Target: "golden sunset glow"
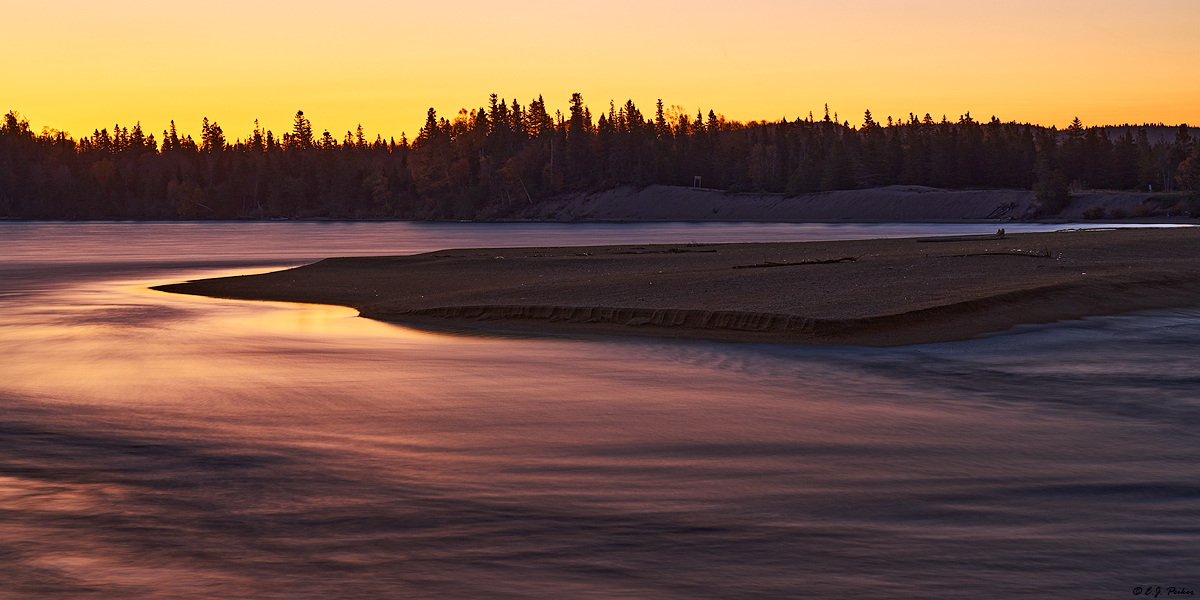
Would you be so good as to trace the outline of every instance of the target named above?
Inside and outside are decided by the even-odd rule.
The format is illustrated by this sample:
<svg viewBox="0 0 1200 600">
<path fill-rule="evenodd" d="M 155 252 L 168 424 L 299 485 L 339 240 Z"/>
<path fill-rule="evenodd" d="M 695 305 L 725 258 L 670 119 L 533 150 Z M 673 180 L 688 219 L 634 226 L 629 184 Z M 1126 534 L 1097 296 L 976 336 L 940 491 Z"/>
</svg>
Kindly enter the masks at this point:
<svg viewBox="0 0 1200 600">
<path fill-rule="evenodd" d="M 956 2 L 948 0 L 817 2 L 752 1 L 748 3 L 655 1 L 584 4 L 523 0 L 501 3 L 460 0 L 445 3 L 360 0 L 338 3 L 264 1 L 163 3 L 135 0 L 102 3 L 61 0 L 6 7 L 6 33 L 0 41 L 8 66 L 0 88 L 0 109 L 21 111 L 37 131 L 47 125 L 82 137 L 96 128 L 141 121 L 147 131 L 160 133 L 173 118 L 182 132 L 197 135 L 202 117 L 219 122 L 232 138 L 247 136 L 255 119 L 276 132 L 287 130 L 296 109 L 303 109 L 319 132 L 327 128 L 338 138 L 361 122 L 369 136 L 415 136 L 430 105 L 447 117 L 462 107 L 481 107 L 491 91 L 524 104 L 541 93 L 551 110 L 565 110 L 570 93 L 580 91 L 593 110 L 629 98 L 646 107 L 658 98 L 691 111 L 712 109 L 741 121 L 820 114 L 825 103 L 855 125 L 869 107 L 879 120 L 912 112 L 989 117 L 1063 127 L 1076 115 L 1088 124 L 1136 122 L 1200 123 L 1200 35 L 1200 5 L 1192 0 L 1105 1 L 1031 0 Z"/>
</svg>

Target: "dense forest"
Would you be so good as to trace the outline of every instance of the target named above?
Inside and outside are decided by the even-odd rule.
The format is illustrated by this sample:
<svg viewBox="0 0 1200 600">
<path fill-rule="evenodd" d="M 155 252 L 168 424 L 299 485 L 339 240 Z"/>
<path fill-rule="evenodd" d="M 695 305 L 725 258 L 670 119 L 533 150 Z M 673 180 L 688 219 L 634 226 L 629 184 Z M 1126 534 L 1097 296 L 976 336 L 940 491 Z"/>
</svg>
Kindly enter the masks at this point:
<svg viewBox="0 0 1200 600">
<path fill-rule="evenodd" d="M 361 127 L 342 136 L 316 132 L 301 110 L 296 113 L 291 131 L 278 135 L 257 125 L 245 138 L 230 140 L 220 125 L 204 119 L 200 141 L 177 133 L 174 123 L 157 138 L 137 124 L 98 130 L 79 140 L 49 128 L 37 134 L 17 112 L 8 112 L 0 126 L 0 217 L 46 219 L 202 219 L 287 218 L 498 219 L 555 195 L 652 184 L 695 185 L 732 191 L 791 194 L 905 184 L 957 189 L 996 188 L 1036 190 L 1046 216 L 1061 210 L 1073 190 L 1096 189 L 1171 191 L 1200 189 L 1200 140 L 1193 139 L 1186 124 L 1152 142 L 1146 127 L 1125 126 L 1115 140 L 1104 127 L 1086 127 L 1077 119 L 1065 130 L 1002 121 L 975 121 L 969 113 L 954 120 L 909 114 L 905 120 L 877 122 L 868 110 L 857 127 L 828 114 L 792 120 L 733 122 L 713 111 L 692 113 L 658 102 L 649 117 L 631 100 L 595 114 L 577 93 L 570 98 L 568 113 L 549 113 L 541 96 L 524 106 L 492 95 L 486 106 L 445 118 L 429 108 L 425 124 L 414 139 L 368 139 Z"/>
</svg>

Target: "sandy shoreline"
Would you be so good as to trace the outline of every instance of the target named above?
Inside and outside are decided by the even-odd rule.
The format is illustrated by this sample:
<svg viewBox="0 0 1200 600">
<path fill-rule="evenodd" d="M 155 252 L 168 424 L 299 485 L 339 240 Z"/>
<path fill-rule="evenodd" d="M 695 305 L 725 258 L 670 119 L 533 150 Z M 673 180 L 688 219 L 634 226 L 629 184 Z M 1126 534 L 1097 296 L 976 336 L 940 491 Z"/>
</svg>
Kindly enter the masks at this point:
<svg viewBox="0 0 1200 600">
<path fill-rule="evenodd" d="M 448 250 L 402 257 L 332 258 L 294 269 L 259 275 L 211 279 L 157 287 L 163 291 L 228 298 L 345 305 L 369 318 L 418 325 L 507 332 L 626 335 L 755 343 L 888 346 L 961 340 L 1029 324 L 1155 308 L 1200 306 L 1200 227 L 1016 234 L 997 240 L 963 240 L 928 244 L 913 238 L 799 243 L 612 246 Z"/>
<path fill-rule="evenodd" d="M 789 196 L 779 194 L 741 193 L 663 185 L 651 185 L 642 188 L 626 187 L 599 192 L 567 195 L 528 206 L 516 213 L 517 220 L 570 222 L 574 221 L 657 222 L 665 221 L 716 222 L 994 222 L 1001 220 L 1082 220 L 1087 209 L 1099 209 L 1104 212 L 1119 209 L 1130 215 L 1137 215 L 1139 206 L 1145 205 L 1146 217 L 1124 219 L 1129 222 L 1195 222 L 1192 218 L 1169 215 L 1191 203 L 1186 193 L 1159 193 L 1093 190 L 1072 194 L 1070 202 L 1059 215 L 1040 214 L 1035 192 L 1025 190 L 952 190 L 910 185 L 896 185 L 878 188 L 832 191 Z"/>
</svg>

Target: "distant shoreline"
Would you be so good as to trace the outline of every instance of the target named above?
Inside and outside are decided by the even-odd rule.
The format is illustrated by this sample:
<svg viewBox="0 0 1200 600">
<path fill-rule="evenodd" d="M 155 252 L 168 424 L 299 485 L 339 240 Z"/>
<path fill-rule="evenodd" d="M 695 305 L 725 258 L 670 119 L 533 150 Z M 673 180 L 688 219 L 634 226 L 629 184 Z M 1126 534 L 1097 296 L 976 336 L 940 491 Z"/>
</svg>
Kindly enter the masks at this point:
<svg viewBox="0 0 1200 600">
<path fill-rule="evenodd" d="M 1091 190 L 1071 195 L 1071 200 L 1061 212 L 1052 216 L 1041 215 L 1034 191 L 997 189 L 962 190 L 900 185 L 877 188 L 829 191 L 795 195 L 734 192 L 677 186 L 653 185 L 642 187 L 620 187 L 600 192 L 568 194 L 516 208 L 505 217 L 466 219 L 407 219 L 373 218 L 352 219 L 317 216 L 291 218 L 193 219 L 184 221 L 321 222 L 381 222 L 580 223 L 710 222 L 733 223 L 1019 223 L 1160 224 L 1190 224 L 1200 222 L 1200 216 L 1188 212 L 1200 209 L 1188 192 L 1143 192 Z M 177 222 L 159 219 L 112 219 L 118 221 L 149 222 Z M 0 217 L 8 222 L 26 220 L 12 217 Z M 72 222 L 69 218 L 48 220 Z"/>
<path fill-rule="evenodd" d="M 1187 214 L 1192 202 L 1189 194 L 1091 190 L 1071 195 L 1070 202 L 1056 215 L 1043 215 L 1034 191 L 999 189 L 960 190 L 910 185 L 896 185 L 877 188 L 830 191 L 795 195 L 735 192 L 662 185 L 624 187 L 593 193 L 583 193 L 557 197 L 516 212 L 516 217 L 527 220 L 559 222 L 633 222 L 656 221 L 712 222 L 806 222 L 810 223 L 951 222 L 1054 222 L 1077 221 L 1093 223 L 1196 223 L 1197 217 Z"/>
<path fill-rule="evenodd" d="M 344 305 L 358 309 L 363 317 L 419 326 L 492 332 L 630 336 L 772 344 L 889 346 L 965 340 L 1017 326 L 1156 308 L 1200 306 L 1200 227 L 1014 234 L 997 240 L 966 240 L 927 245 L 913 238 L 766 244 L 703 244 L 447 250 L 411 256 L 327 259 L 311 265 L 267 274 L 210 279 L 156 287 L 162 291 L 227 298 Z"/>
<path fill-rule="evenodd" d="M 257 126 L 248 136 L 230 140 L 220 125 L 205 119 L 200 140 L 180 135 L 174 124 L 158 138 L 140 126 L 103 128 L 79 139 L 48 129 L 36 134 L 22 115 L 10 110 L 0 124 L 0 215 L 28 218 L 234 219 L 243 218 L 313 218 L 501 221 L 505 220 L 846 221 L 1079 218 L 1113 219 L 1200 215 L 1200 144 L 1187 125 L 1122 127 L 1114 140 L 1104 126 L 1086 126 L 1077 118 L 1064 130 L 996 119 L 981 123 L 966 113 L 954 121 L 909 113 L 908 119 L 879 123 L 866 110 L 860 127 L 835 118 L 737 122 L 715 114 L 669 113 L 660 102 L 650 120 L 632 101 L 593 120 L 580 93 L 574 93 L 569 118 L 551 118 L 540 96 L 521 109 L 489 98 L 490 107 L 439 120 L 431 107 L 420 133 L 412 139 L 370 139 L 360 130 L 340 138 L 325 131 L 319 138 L 303 111 L 296 111 L 291 132 L 278 136 Z"/>
</svg>

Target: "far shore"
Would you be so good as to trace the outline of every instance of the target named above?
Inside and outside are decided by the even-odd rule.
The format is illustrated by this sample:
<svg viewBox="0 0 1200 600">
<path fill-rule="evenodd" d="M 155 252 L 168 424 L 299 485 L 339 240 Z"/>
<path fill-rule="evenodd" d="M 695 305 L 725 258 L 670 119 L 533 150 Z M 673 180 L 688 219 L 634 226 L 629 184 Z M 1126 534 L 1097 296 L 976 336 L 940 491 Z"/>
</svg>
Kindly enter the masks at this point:
<svg viewBox="0 0 1200 600">
<path fill-rule="evenodd" d="M 884 222 L 1050 222 L 1083 221 L 1098 223 L 1196 223 L 1196 203 L 1187 192 L 1157 193 L 1130 191 L 1088 190 L 1072 194 L 1069 202 L 1058 214 L 1044 214 L 1033 191 L 998 189 L 960 190 L 911 185 L 897 185 L 875 188 L 831 191 L 794 195 L 728 192 L 721 190 L 660 185 L 625 187 L 598 192 L 566 195 L 527 205 L 514 213 L 515 220 L 564 222 L 582 221 L 653 222 L 657 221 L 730 222 L 879 223 Z"/>
<path fill-rule="evenodd" d="M 768 344 L 889 346 L 967 340 L 1017 326 L 1159 308 L 1200 306 L 1200 227 L 1010 234 L 998 239 L 968 236 L 945 240 L 908 238 L 827 242 L 460 249 L 397 257 L 332 258 L 297 268 L 265 274 L 208 279 L 156 287 L 163 291 L 225 298 L 343 305 L 355 308 L 366 318 L 421 326 L 480 331 L 635 336 Z"/>
<path fill-rule="evenodd" d="M 565 194 L 538 201 L 518 199 L 503 207 L 480 212 L 469 219 L 450 218 L 430 219 L 434 222 L 544 223 L 660 223 L 664 222 L 723 223 L 996 223 L 1001 226 L 1007 222 L 1037 223 L 1142 224 L 1200 224 L 1200 201 L 1190 192 L 1169 192 L 1086 190 L 1071 194 L 1069 203 L 1057 214 L 1045 214 L 1033 191 L 1006 189 L 945 189 L 911 185 L 818 192 L 795 195 L 743 192 L 665 185 L 650 185 L 642 187 L 625 186 L 598 192 Z M 329 221 L 364 222 L 397 220 L 383 217 L 343 218 L 300 213 L 287 217 L 236 219 L 258 221 Z M 0 220 L 21 220 L 1 216 Z"/>
</svg>

